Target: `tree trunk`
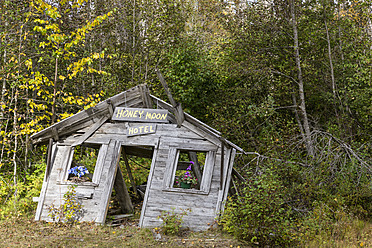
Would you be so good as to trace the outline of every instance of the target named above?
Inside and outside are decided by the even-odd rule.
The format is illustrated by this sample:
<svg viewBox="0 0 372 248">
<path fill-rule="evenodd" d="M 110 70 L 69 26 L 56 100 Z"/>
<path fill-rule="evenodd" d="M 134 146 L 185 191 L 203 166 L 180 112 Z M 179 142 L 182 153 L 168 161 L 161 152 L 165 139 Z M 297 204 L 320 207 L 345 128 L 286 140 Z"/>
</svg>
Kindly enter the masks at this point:
<svg viewBox="0 0 372 248">
<path fill-rule="evenodd" d="M 331 77 L 332 88 L 333 96 L 333 97 L 336 102 L 336 87 L 334 73 L 333 63 L 332 59 L 331 46 L 330 41 L 329 32 L 327 24 L 327 22 L 325 19 L 324 23 L 325 21 L 326 36 L 327 40 L 328 54 L 330 67 Z"/>
<path fill-rule="evenodd" d="M 298 80 L 299 92 L 300 104 L 299 106 L 302 118 L 302 123 L 303 129 L 305 133 L 305 142 L 307 151 L 310 155 L 314 155 L 311 137 L 310 127 L 306 110 L 305 98 L 303 78 L 302 75 L 301 63 L 299 51 L 298 38 L 298 34 L 296 17 L 295 8 L 295 4 L 294 0 L 291 0 L 291 11 L 292 23 L 294 42 L 294 52 L 296 64 L 298 75 Z"/>
<path fill-rule="evenodd" d="M 52 124 L 54 124 L 56 120 L 56 99 L 57 87 L 57 83 L 58 67 L 58 55 L 56 55 L 55 64 L 55 70 L 54 85 L 53 94 L 52 111 Z"/>
</svg>

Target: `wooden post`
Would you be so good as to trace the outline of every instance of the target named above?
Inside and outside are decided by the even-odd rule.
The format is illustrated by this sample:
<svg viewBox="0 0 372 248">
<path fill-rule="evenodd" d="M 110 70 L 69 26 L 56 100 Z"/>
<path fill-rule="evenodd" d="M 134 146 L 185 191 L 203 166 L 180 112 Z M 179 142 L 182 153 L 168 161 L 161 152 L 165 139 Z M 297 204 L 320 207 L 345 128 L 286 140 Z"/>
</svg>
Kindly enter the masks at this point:
<svg viewBox="0 0 372 248">
<path fill-rule="evenodd" d="M 122 149 L 122 154 L 126 167 L 129 178 L 135 194 L 137 196 L 139 196 L 137 190 L 137 189 L 134 178 L 131 172 L 130 166 L 127 158 L 125 149 L 126 148 Z"/>
<path fill-rule="evenodd" d="M 119 164 L 117 167 L 117 171 L 115 179 L 114 187 L 116 194 L 117 197 L 122 210 L 125 213 L 132 213 L 133 211 L 133 206 L 127 189 Z"/>
<path fill-rule="evenodd" d="M 202 177 L 202 175 L 200 167 L 197 156 L 196 152 L 189 152 L 189 156 L 190 160 L 194 162 L 194 165 L 192 167 L 193 172 L 194 172 L 197 179 L 197 187 L 200 188 Z"/>
<path fill-rule="evenodd" d="M 220 190 L 222 190 L 224 178 L 224 172 L 223 174 L 224 170 L 224 142 L 221 142 L 221 161 L 220 176 Z"/>
<path fill-rule="evenodd" d="M 158 68 L 155 69 L 158 77 L 161 83 L 164 88 L 169 99 L 173 108 L 177 123 L 177 127 L 181 127 L 182 124 L 185 119 L 184 112 L 183 112 L 181 104 L 177 104 L 173 98 L 171 93 L 165 80 L 160 71 L 159 72 Z"/>
<path fill-rule="evenodd" d="M 45 181 L 47 181 L 48 180 L 51 168 L 51 158 L 52 154 L 53 140 L 54 139 L 50 138 L 49 141 L 47 157 L 46 168 L 46 172 Z"/>
</svg>

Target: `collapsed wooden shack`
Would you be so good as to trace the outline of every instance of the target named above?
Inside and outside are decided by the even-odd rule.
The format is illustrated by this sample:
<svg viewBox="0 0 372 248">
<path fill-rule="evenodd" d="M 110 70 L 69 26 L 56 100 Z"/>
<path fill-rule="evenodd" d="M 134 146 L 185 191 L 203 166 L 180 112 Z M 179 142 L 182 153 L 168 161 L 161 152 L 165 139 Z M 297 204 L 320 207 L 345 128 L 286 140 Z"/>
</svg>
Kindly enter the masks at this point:
<svg viewBox="0 0 372 248">
<path fill-rule="evenodd" d="M 146 85 L 139 85 L 99 103 L 94 107 L 82 111 L 35 134 L 31 138 L 34 144 L 49 144 L 46 172 L 38 203 L 35 220 L 53 221 L 49 215 L 49 207 L 53 205 L 57 207 L 63 204 L 63 195 L 67 192 L 69 185 L 76 185 L 77 196 L 82 203 L 84 211 L 81 221 L 105 222 L 111 194 L 114 188 L 123 211 L 129 212 L 133 209 L 126 185 L 118 161 L 121 155 L 134 155 L 152 159 L 139 222 L 139 227 L 155 227 L 161 225 L 161 220 L 157 218 L 163 211 L 173 210 L 178 213 L 184 209 L 192 209 L 183 223 L 194 230 L 205 230 L 223 210 L 230 183 L 235 154 L 240 148 L 221 137 L 220 133 L 186 113 L 182 121 L 176 120 L 177 110 L 167 103 L 150 94 Z M 74 166 L 74 152 L 81 147 L 89 147 L 97 150 L 94 166 L 94 171 L 90 181 L 82 182 L 70 179 L 68 171 Z M 180 187 L 179 178 L 192 167 L 192 175 L 198 179 L 196 184 L 190 188 Z M 131 176 L 130 168 L 127 162 L 127 173 Z"/>
</svg>

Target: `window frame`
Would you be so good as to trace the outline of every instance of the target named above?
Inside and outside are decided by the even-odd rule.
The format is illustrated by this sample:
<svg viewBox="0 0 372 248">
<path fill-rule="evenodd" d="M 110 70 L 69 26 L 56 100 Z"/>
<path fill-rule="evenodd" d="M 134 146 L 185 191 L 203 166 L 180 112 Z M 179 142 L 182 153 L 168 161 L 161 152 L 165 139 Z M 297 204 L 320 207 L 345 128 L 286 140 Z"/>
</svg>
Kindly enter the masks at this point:
<svg viewBox="0 0 372 248">
<path fill-rule="evenodd" d="M 96 163 L 94 169 L 92 180 L 91 182 L 73 182 L 68 180 L 68 171 L 71 167 L 75 150 L 75 146 L 69 146 L 68 154 L 67 158 L 63 167 L 63 170 L 60 177 L 60 178 L 61 179 L 56 181 L 60 184 L 67 185 L 75 185 L 94 186 L 98 186 L 101 176 L 104 163 L 104 159 L 106 155 L 108 148 L 108 144 L 97 144 L 99 145 Z"/>
<path fill-rule="evenodd" d="M 216 159 L 217 150 L 205 150 L 189 148 L 186 149 L 173 147 L 169 149 L 169 150 L 164 179 L 163 184 L 163 191 L 173 192 L 184 193 L 198 194 L 205 195 L 209 194 L 210 190 L 213 171 Z M 206 152 L 206 157 L 200 187 L 200 189 L 189 189 L 175 188 L 173 187 L 179 158 L 180 151 L 195 152 Z"/>
</svg>

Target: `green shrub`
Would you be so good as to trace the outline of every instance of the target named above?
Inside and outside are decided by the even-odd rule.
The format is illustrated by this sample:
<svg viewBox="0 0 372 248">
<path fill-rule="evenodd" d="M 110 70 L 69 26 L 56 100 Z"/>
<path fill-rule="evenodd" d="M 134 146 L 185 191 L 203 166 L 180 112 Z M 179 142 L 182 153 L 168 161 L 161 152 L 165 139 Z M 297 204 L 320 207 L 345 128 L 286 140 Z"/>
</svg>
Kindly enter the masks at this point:
<svg viewBox="0 0 372 248">
<path fill-rule="evenodd" d="M 25 175 L 23 181 L 19 180 L 14 187 L 13 178 L 10 176 L 6 177 L 4 176 L 0 176 L 0 219 L 8 218 L 13 216 L 28 215 L 33 214 L 33 212 L 36 208 L 38 202 L 33 202 L 33 197 L 38 196 L 42 187 L 44 175 L 45 168 L 46 166 L 44 162 L 39 164 L 35 164 L 32 169 L 33 169 L 32 173 Z"/>
<path fill-rule="evenodd" d="M 75 191 L 76 186 L 72 185 L 68 187 L 68 191 L 64 194 L 63 200 L 63 204 L 61 206 L 57 207 L 52 204 L 52 205 L 48 207 L 49 212 L 48 216 L 52 218 L 54 222 L 61 222 L 66 223 L 73 224 L 79 221 L 83 216 L 84 212 L 83 207 L 81 201 L 78 200 L 76 194 L 76 189 Z"/>
<path fill-rule="evenodd" d="M 188 214 L 187 213 L 191 211 L 191 209 L 182 210 L 180 213 L 176 213 L 174 208 L 170 211 L 162 211 L 160 216 L 158 216 L 158 218 L 163 220 L 163 222 L 161 226 L 162 232 L 167 235 L 178 235 L 180 232 L 183 222 L 183 217 Z"/>
<path fill-rule="evenodd" d="M 291 219 L 291 210 L 286 206 L 285 197 L 285 188 L 280 182 L 271 168 L 267 168 L 261 175 L 256 175 L 252 173 L 248 173 L 249 180 L 241 186 L 240 195 L 235 199 L 230 198 L 227 203 L 226 208 L 220 222 L 225 230 L 233 234 L 236 238 L 250 242 L 252 244 L 262 246 L 287 246 L 294 243 L 296 239 L 293 234 L 293 225 Z"/>
</svg>

